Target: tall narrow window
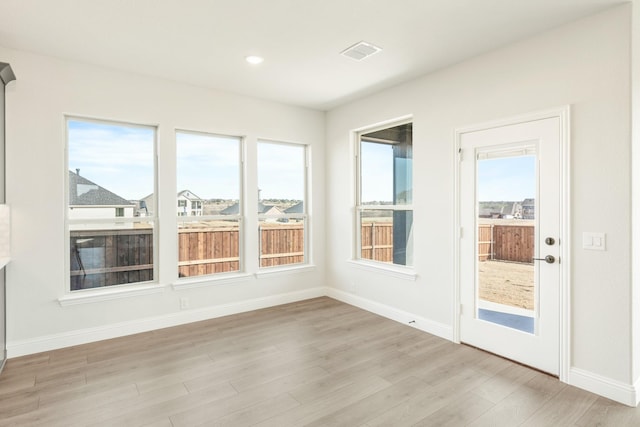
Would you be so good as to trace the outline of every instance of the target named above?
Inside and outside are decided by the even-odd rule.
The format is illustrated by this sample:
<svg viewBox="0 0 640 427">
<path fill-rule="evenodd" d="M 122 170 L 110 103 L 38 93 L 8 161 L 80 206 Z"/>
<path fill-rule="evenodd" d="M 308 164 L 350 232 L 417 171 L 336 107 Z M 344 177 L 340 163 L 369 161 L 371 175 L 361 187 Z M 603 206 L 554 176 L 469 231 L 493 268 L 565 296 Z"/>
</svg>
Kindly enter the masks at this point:
<svg viewBox="0 0 640 427">
<path fill-rule="evenodd" d="M 413 185 L 412 176 L 412 123 L 407 123 L 379 130 L 363 132 L 358 135 L 358 183 L 356 209 L 357 237 L 356 258 L 406 266 L 413 265 L 413 221 L 412 198 Z"/>
<path fill-rule="evenodd" d="M 241 231 L 242 225 L 241 172 L 242 166 L 241 157 L 242 139 L 238 137 L 180 131 L 176 135 L 177 157 L 177 183 L 179 192 L 177 196 L 178 234 L 178 263 L 179 277 L 190 277 L 237 271 L 241 270 Z"/>
<path fill-rule="evenodd" d="M 258 208 L 260 251 L 260 267 L 268 267 L 303 263 L 307 262 L 307 205 L 306 201 L 307 181 L 307 149 L 305 145 L 258 141 L 258 187 L 259 199 Z"/>
<path fill-rule="evenodd" d="M 70 291 L 76 291 L 84 289 L 152 281 L 157 277 L 154 260 L 157 249 L 155 233 L 155 205 L 143 203 L 144 198 L 155 193 L 155 158 L 156 130 L 152 127 L 102 121 L 67 118 L 67 130 L 68 185 L 67 192 L 67 225 L 70 245 L 69 262 Z"/>
</svg>

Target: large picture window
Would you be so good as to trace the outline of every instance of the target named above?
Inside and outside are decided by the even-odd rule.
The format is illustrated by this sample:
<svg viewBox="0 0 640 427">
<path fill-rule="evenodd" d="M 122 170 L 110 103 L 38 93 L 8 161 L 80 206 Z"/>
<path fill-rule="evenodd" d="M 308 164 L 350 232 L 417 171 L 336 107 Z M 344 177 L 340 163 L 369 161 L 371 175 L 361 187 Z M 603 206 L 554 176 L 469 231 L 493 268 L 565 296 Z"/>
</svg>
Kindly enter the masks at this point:
<svg viewBox="0 0 640 427">
<path fill-rule="evenodd" d="M 177 195 L 178 235 L 178 263 L 179 277 L 191 277 L 238 271 L 241 269 L 241 243 L 242 214 L 241 181 L 242 171 L 241 152 L 242 140 L 238 137 L 180 131 L 176 135 L 177 159 L 177 183 L 179 191 Z"/>
<path fill-rule="evenodd" d="M 413 263 L 413 219 L 412 196 L 413 191 L 412 166 L 412 123 L 405 123 L 382 129 L 362 132 L 358 134 L 357 155 L 357 183 L 356 220 L 357 226 L 356 237 L 356 258 L 411 267 Z"/>
<path fill-rule="evenodd" d="M 144 203 L 144 197 L 155 192 L 155 159 L 156 131 L 154 127 L 72 118 L 67 118 L 67 206 L 66 219 L 69 236 L 69 274 L 71 291 L 141 282 L 150 282 L 157 278 L 155 257 L 157 252 L 155 229 L 155 206 Z"/>
<path fill-rule="evenodd" d="M 308 224 L 306 196 L 307 190 L 307 149 L 305 145 L 264 141 L 258 141 L 258 186 L 259 198 L 258 209 L 260 248 L 260 267 L 267 267 L 307 263 L 308 234 Z"/>
</svg>

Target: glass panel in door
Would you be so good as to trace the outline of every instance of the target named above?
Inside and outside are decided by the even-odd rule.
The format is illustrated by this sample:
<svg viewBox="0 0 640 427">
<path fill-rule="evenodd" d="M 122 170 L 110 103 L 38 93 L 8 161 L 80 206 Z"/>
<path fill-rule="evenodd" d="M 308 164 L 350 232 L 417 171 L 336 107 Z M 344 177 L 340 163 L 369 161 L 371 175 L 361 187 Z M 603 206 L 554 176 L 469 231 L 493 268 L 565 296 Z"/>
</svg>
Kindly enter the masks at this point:
<svg viewBox="0 0 640 427">
<path fill-rule="evenodd" d="M 535 212 L 536 181 L 536 162 L 535 147 L 499 152 L 479 152 L 476 159 L 477 183 L 477 238 L 476 315 L 478 319 L 532 334 L 536 332 L 537 281 L 533 262 L 535 246 L 536 227 Z"/>
</svg>

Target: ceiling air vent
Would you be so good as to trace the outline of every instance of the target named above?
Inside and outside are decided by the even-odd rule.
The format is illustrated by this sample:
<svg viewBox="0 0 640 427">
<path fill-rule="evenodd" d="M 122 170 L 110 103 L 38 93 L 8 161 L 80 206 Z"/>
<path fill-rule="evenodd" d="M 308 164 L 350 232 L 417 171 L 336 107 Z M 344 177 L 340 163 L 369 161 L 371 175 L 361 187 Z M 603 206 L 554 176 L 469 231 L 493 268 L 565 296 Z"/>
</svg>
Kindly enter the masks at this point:
<svg viewBox="0 0 640 427">
<path fill-rule="evenodd" d="M 341 52 L 341 55 L 345 56 L 358 61 L 362 60 L 382 50 L 381 48 L 367 42 L 361 41 L 350 47 Z"/>
</svg>

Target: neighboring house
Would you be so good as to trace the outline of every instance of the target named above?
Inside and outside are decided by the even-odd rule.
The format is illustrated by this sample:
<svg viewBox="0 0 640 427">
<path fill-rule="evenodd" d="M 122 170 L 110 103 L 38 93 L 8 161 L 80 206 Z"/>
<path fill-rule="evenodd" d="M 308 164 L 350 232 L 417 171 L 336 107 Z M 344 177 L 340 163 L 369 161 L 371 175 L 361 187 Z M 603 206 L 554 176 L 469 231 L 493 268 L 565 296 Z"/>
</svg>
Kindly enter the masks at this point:
<svg viewBox="0 0 640 427">
<path fill-rule="evenodd" d="M 69 171 L 69 219 L 76 219 L 80 218 L 87 219 L 96 218 L 133 217 L 135 212 L 136 204 L 129 201 L 85 178 L 76 173 Z"/>
<path fill-rule="evenodd" d="M 150 212 L 148 208 L 147 203 L 144 199 L 140 200 L 131 200 L 130 202 L 135 205 L 135 210 L 134 215 L 137 217 L 145 217 L 150 216 Z"/>
<path fill-rule="evenodd" d="M 153 192 L 147 196 L 143 198 L 139 201 L 139 211 L 138 209 L 139 214 L 138 216 L 153 216 L 153 211 L 155 204 L 155 196 Z"/>
<path fill-rule="evenodd" d="M 203 200 L 187 189 L 182 191 L 177 194 L 177 212 L 178 216 L 203 216 Z"/>
<path fill-rule="evenodd" d="M 258 214 L 263 215 L 268 217 L 272 216 L 274 217 L 282 215 L 283 213 L 279 208 L 273 205 L 266 205 L 259 201 L 258 206 Z M 275 218 L 272 219 L 267 217 L 264 222 L 274 222 L 278 220 Z"/>
<path fill-rule="evenodd" d="M 521 218 L 522 212 L 522 204 L 519 202 L 480 202 L 479 217 L 482 218 L 505 219 L 517 219 Z"/>
<path fill-rule="evenodd" d="M 519 202 L 514 204 L 513 214 L 513 218 L 518 219 L 522 219 L 522 203 Z"/>
<path fill-rule="evenodd" d="M 279 208 L 273 205 L 266 205 L 259 201 L 258 206 L 258 214 L 260 215 L 271 216 L 276 217 L 282 215 L 283 213 Z M 239 212 L 239 203 L 234 203 L 220 212 L 221 215 L 237 215 Z M 264 222 L 276 222 L 278 218 L 267 218 Z"/>
<path fill-rule="evenodd" d="M 302 201 L 288 208 L 283 212 L 286 214 L 303 214 L 304 212 L 304 206 Z"/>
<path fill-rule="evenodd" d="M 203 216 L 203 209 L 204 201 L 192 192 L 189 190 L 184 190 L 177 193 L 176 211 L 178 216 Z M 149 216 L 153 214 L 152 210 L 155 205 L 155 194 L 152 193 L 139 201 L 139 209 L 138 207 L 139 216 Z"/>
<path fill-rule="evenodd" d="M 286 209 L 284 211 L 285 214 L 303 214 L 304 212 L 304 202 L 301 201 L 293 205 Z M 282 218 L 278 221 L 283 222 L 291 222 L 289 221 L 297 222 L 301 222 L 304 220 L 300 218 Z"/>
<path fill-rule="evenodd" d="M 275 222 L 281 222 L 282 218 L 280 217 L 283 213 L 279 208 L 273 205 L 266 205 L 259 201 L 258 206 L 258 214 L 263 215 L 267 217 L 263 221 L 268 223 Z M 274 218 L 268 218 L 272 216 Z"/>
<path fill-rule="evenodd" d="M 529 198 L 525 199 L 522 203 L 522 219 L 535 219 L 535 199 Z"/>
<path fill-rule="evenodd" d="M 235 203 L 222 210 L 219 214 L 222 215 L 238 215 L 239 213 L 239 203 Z"/>
</svg>

